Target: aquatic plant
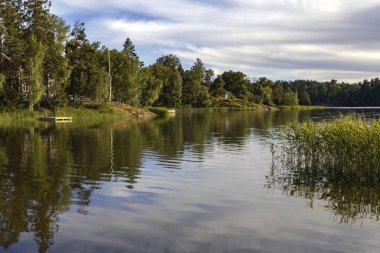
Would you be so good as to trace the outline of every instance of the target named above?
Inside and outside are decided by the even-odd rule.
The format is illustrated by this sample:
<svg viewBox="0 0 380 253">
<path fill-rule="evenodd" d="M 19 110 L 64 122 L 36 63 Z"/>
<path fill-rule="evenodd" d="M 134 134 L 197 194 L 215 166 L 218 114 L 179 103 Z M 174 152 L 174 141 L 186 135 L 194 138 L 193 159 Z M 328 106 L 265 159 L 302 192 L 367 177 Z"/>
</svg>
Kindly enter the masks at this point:
<svg viewBox="0 0 380 253">
<path fill-rule="evenodd" d="M 281 105 L 283 106 L 278 106 L 279 109 L 284 110 L 323 110 L 327 108 L 324 106 L 304 106 L 300 105 L 296 106 L 285 106 Z"/>
<path fill-rule="evenodd" d="M 349 223 L 359 219 L 369 218 L 379 220 L 380 216 L 380 119 L 368 121 L 364 118 L 352 115 L 344 117 L 336 118 L 330 121 L 316 123 L 310 120 L 303 122 L 291 123 L 277 130 L 272 136 L 273 169 L 268 177 L 268 186 L 282 189 L 285 195 L 304 197 L 312 208 L 314 199 L 321 199 L 329 201 L 325 208 L 332 210 L 337 220 L 343 223 Z"/>
<path fill-rule="evenodd" d="M 300 122 L 291 123 L 272 134 L 272 152 L 276 157 L 281 156 L 281 160 L 298 167 L 309 168 L 327 168 L 345 168 L 345 170 L 357 171 L 378 172 L 380 168 L 380 120 L 373 120 L 369 122 L 364 118 L 350 115 L 319 123 L 316 123 L 311 120 Z"/>
</svg>

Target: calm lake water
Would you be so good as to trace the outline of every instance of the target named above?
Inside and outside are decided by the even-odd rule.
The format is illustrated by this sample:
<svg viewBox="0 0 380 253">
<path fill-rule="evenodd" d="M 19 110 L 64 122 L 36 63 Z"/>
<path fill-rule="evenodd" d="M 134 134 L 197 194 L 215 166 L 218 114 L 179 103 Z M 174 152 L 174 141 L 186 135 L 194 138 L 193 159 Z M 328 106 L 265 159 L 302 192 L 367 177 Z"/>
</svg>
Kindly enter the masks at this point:
<svg viewBox="0 0 380 253">
<path fill-rule="evenodd" d="M 338 179 L 329 181 L 322 175 L 313 176 L 313 188 L 307 183 L 287 177 L 289 173 L 272 168 L 272 158 L 268 137 L 269 132 L 287 122 L 309 118 L 316 120 L 328 120 L 335 115 L 353 113 L 365 114 L 368 118 L 380 117 L 380 109 L 361 109 L 355 110 L 335 109 L 320 111 L 284 111 L 268 112 L 216 110 L 182 111 L 172 118 L 155 120 L 141 123 L 121 122 L 103 125 L 94 125 L 83 128 L 72 125 L 44 125 L 38 128 L 0 129 L 0 252 L 32 253 L 37 252 L 94 252 L 98 253 L 119 252 L 340 252 L 380 252 L 380 185 L 367 184 L 364 180 L 358 187 L 350 187 L 349 182 L 342 182 Z"/>
</svg>

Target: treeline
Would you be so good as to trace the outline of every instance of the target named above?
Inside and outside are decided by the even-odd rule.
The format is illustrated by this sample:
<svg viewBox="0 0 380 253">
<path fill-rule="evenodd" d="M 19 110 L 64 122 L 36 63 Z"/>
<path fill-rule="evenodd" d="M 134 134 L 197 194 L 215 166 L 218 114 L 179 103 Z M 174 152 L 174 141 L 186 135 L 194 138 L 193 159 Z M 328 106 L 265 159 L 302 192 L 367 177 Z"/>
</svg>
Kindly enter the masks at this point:
<svg viewBox="0 0 380 253">
<path fill-rule="evenodd" d="M 71 101 L 91 100 L 100 102 L 110 100 L 123 102 L 138 106 L 193 107 L 202 107 L 224 105 L 223 101 L 236 98 L 245 103 L 255 103 L 271 105 L 316 105 L 353 106 L 373 106 L 380 105 L 380 85 L 379 78 L 354 84 L 340 83 L 334 80 L 330 82 L 320 82 L 305 80 L 274 82 L 265 78 L 250 80 L 243 72 L 227 71 L 217 77 L 212 69 L 207 69 L 199 58 L 190 69 L 184 70 L 178 57 L 174 55 L 166 55 L 159 58 L 151 66 L 145 66 L 136 53 L 134 43 L 127 37 L 122 50 L 109 49 L 97 42 L 88 41 L 84 24 L 77 22 L 71 31 L 63 20 L 50 12 L 51 1 L 45 0 L 0 0 L 0 106 L 10 108 L 28 107 L 32 109 L 37 105 L 55 107 L 64 105 Z"/>
</svg>

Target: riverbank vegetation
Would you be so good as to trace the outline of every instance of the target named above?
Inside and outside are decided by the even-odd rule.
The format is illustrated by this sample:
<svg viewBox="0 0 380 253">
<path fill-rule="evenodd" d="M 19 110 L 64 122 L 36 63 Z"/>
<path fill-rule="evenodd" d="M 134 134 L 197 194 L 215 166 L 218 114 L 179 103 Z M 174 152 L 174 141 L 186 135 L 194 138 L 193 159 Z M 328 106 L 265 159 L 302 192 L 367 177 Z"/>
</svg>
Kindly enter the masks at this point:
<svg viewBox="0 0 380 253">
<path fill-rule="evenodd" d="M 282 110 L 323 110 L 327 108 L 324 106 L 305 106 L 299 105 L 297 106 L 279 106 L 278 108 Z"/>
<path fill-rule="evenodd" d="M 71 104 L 71 106 L 55 108 L 55 110 L 43 109 L 36 111 L 31 111 L 27 109 L 23 109 L 0 112 L 0 127 L 20 127 L 25 126 L 30 127 L 38 125 L 38 120 L 43 117 L 52 117 L 56 116 L 65 117 L 71 117 L 73 122 L 77 124 L 81 123 L 83 125 L 95 124 L 101 122 L 105 123 L 125 119 L 150 119 L 156 116 L 155 114 L 143 108 L 138 108 L 120 103 L 103 103 L 99 104 L 86 102 L 86 103 Z"/>
<path fill-rule="evenodd" d="M 53 110 L 73 102 L 93 101 L 100 102 L 110 100 L 140 107 L 152 106 L 173 108 L 223 106 L 230 107 L 255 107 L 259 104 L 270 106 L 323 105 L 342 106 L 380 106 L 380 82 L 378 78 L 354 84 L 339 83 L 335 80 L 328 82 L 319 82 L 306 80 L 288 81 L 272 81 L 266 78 L 252 79 L 242 72 L 229 70 L 217 75 L 212 69 L 208 69 L 200 59 L 196 59 L 192 67 L 185 71 L 180 60 L 176 55 L 165 55 L 158 58 L 154 64 L 147 66 L 139 59 L 132 40 L 127 37 L 121 50 L 110 49 L 97 42 L 92 42 L 87 38 L 85 26 L 82 22 L 76 22 L 71 30 L 64 20 L 50 12 L 50 0 L 36 0 L 12 1 L 2 0 L 0 6 L 0 107 L 10 109 L 29 108 L 30 110 L 41 107 Z"/>
<path fill-rule="evenodd" d="M 333 212 L 337 223 L 351 223 L 368 218 L 375 220 L 380 219 L 379 198 L 380 168 L 380 119 L 370 121 L 356 116 L 347 116 L 320 123 L 315 123 L 309 120 L 302 123 L 290 123 L 273 134 L 272 150 L 274 158 L 271 174 L 268 178 L 268 187 L 280 188 L 285 195 L 305 198 L 312 209 L 316 200 L 325 200 L 329 203 L 325 207 Z"/>
<path fill-rule="evenodd" d="M 315 123 L 311 119 L 301 123 L 292 123 L 285 126 L 273 135 L 273 140 L 272 149 L 276 157 L 280 157 L 282 162 L 287 166 L 295 167 L 305 169 L 314 169 L 318 168 L 329 169 L 337 169 L 353 173 L 357 173 L 362 177 L 370 177 L 380 181 L 380 119 L 375 119 L 368 123 L 366 119 L 352 115 L 319 123 Z"/>
</svg>

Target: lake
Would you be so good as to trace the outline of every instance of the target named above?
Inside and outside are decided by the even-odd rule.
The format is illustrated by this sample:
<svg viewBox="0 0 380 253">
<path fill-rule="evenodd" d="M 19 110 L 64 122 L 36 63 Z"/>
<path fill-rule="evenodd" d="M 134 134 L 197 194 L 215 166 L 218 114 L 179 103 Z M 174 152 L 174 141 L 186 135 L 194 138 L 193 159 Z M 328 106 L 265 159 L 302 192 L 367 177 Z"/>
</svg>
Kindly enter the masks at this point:
<svg viewBox="0 0 380 253">
<path fill-rule="evenodd" d="M 368 119 L 380 117 L 380 108 L 340 109 L 300 111 L 182 110 L 174 117 L 143 122 L 117 122 L 110 124 L 98 124 L 85 127 L 73 124 L 53 125 L 43 125 L 36 127 L 0 128 L 0 252 L 32 253 L 37 252 L 92 252 L 97 253 L 120 252 L 315 252 L 380 252 L 380 185 L 368 183 L 365 179 L 356 187 L 349 187 L 349 182 L 330 180 L 322 175 L 312 175 L 313 187 L 308 183 L 289 176 L 289 172 L 273 166 L 268 134 L 287 122 L 311 118 L 316 121 L 327 120 L 342 114 L 354 113 L 365 115 Z"/>
</svg>

